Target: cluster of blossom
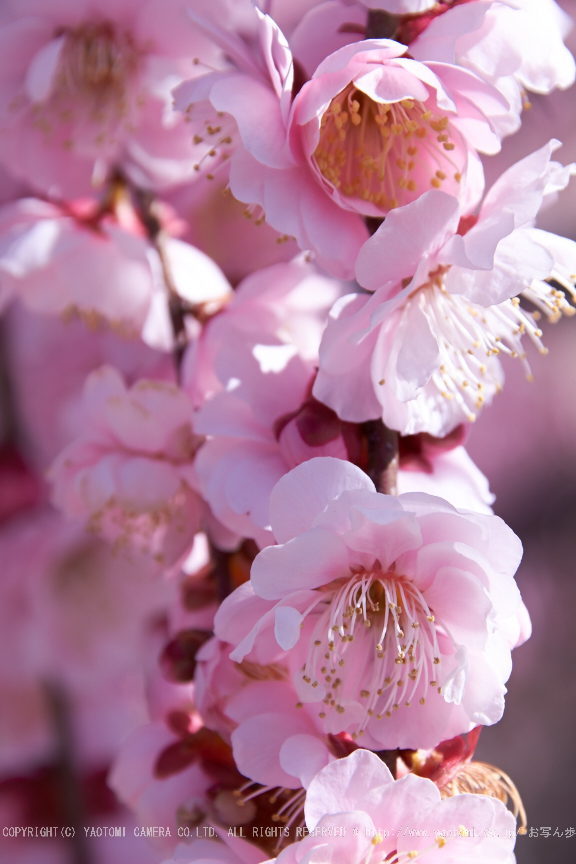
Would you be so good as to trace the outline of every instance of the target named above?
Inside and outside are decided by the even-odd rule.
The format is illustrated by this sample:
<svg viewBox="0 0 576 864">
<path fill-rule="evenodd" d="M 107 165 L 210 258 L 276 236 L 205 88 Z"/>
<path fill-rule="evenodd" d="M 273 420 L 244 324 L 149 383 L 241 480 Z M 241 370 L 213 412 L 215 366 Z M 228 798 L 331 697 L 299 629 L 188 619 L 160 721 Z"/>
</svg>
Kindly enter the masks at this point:
<svg viewBox="0 0 576 864">
<path fill-rule="evenodd" d="M 105 765 L 117 801 L 131 809 L 138 826 L 164 826 L 153 850 L 136 845 L 121 860 L 240 864 L 316 862 L 514 862 L 514 837 L 526 827 L 520 795 L 503 771 L 472 759 L 480 728 L 501 719 L 513 650 L 530 636 L 530 620 L 514 578 L 523 550 L 514 532 L 492 512 L 489 485 L 464 448 L 467 428 L 504 385 L 501 355 L 519 359 L 530 378 L 529 345 L 546 354 L 539 322 L 575 313 L 576 242 L 535 227 L 538 215 L 567 185 L 576 167 L 555 162 L 556 139 L 511 166 L 486 192 L 482 165 L 519 127 L 530 95 L 573 84 L 575 63 L 563 42 L 572 22 L 551 0 L 6 0 L 0 8 L 0 171 L 0 290 L 10 395 L 5 401 L 0 477 L 2 636 L 0 770 L 8 778 L 60 757 L 84 778 Z M 8 780 L 0 788 L 0 808 L 12 807 Z"/>
</svg>

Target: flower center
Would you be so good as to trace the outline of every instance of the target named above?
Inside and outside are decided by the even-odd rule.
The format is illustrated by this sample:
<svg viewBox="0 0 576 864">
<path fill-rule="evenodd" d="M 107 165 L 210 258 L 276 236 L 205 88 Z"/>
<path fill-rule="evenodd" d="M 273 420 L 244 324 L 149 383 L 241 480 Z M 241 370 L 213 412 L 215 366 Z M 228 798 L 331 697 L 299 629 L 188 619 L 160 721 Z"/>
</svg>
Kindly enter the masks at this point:
<svg viewBox="0 0 576 864">
<path fill-rule="evenodd" d="M 99 103 L 113 101 L 121 103 L 125 100 L 127 80 L 136 68 L 136 50 L 128 34 L 117 31 L 110 22 L 101 22 L 83 25 L 74 30 L 67 31 L 58 73 L 58 89 L 69 96 L 89 97 Z"/>
<path fill-rule="evenodd" d="M 456 149 L 448 117 L 428 108 L 420 101 L 408 98 L 394 103 L 375 102 L 351 83 L 333 99 L 322 117 L 319 142 L 312 158 L 320 173 L 341 195 L 369 205 L 369 215 L 374 210 L 384 212 L 412 201 L 431 187 L 457 194 L 464 166 L 464 153 Z"/>
<path fill-rule="evenodd" d="M 315 688 L 321 683 L 328 692 L 323 700 L 326 707 L 319 715 L 322 720 L 330 709 L 344 714 L 343 701 L 355 700 L 365 708 L 365 714 L 359 726 L 360 736 L 372 716 L 378 721 L 389 717 L 402 706 L 409 707 L 415 698 L 424 706 L 429 687 L 440 693 L 441 662 L 436 619 L 418 588 L 407 579 L 390 572 L 384 574 L 377 560 L 372 571 L 352 570 L 352 578 L 335 586 L 331 600 L 319 614 L 315 624 L 302 678 L 308 684 Z M 355 667 L 356 658 L 363 665 Z"/>
</svg>

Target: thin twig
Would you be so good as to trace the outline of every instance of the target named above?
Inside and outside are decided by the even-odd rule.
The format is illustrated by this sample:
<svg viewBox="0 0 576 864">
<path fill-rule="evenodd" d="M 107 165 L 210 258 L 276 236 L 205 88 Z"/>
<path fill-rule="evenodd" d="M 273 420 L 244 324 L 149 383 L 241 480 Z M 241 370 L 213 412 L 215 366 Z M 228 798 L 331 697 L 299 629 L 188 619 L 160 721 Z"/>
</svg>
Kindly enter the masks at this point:
<svg viewBox="0 0 576 864">
<path fill-rule="evenodd" d="M 94 864 L 84 829 L 85 825 L 85 813 L 81 786 L 76 764 L 70 705 L 67 695 L 61 684 L 52 681 L 45 683 L 45 691 L 49 712 L 52 722 L 55 741 L 55 765 L 61 808 L 67 823 L 60 827 L 72 829 L 72 836 L 68 838 L 70 855 L 70 864 Z"/>
</svg>

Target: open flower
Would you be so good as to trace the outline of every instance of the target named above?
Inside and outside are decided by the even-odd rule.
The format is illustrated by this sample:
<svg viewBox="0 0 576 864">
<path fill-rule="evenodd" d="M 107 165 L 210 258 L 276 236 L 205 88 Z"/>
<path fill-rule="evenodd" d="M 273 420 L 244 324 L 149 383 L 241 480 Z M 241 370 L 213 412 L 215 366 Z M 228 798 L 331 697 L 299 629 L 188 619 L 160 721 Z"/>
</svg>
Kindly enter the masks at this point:
<svg viewBox="0 0 576 864">
<path fill-rule="evenodd" d="M 372 297 L 349 295 L 335 305 L 320 349 L 320 368 L 313 393 L 346 420 L 359 421 L 380 415 L 386 424 L 406 435 L 423 431 L 444 436 L 464 420 L 473 421 L 478 411 L 502 388 L 503 376 L 498 354 L 521 358 L 530 374 L 522 339 L 527 335 L 546 354 L 536 318 L 543 313 L 553 321 L 574 311 L 564 293 L 575 296 L 576 250 L 575 242 L 531 227 L 544 200 L 567 184 L 574 168 L 549 161 L 559 142 L 552 141 L 506 171 L 487 194 L 477 217 L 464 217 L 456 198 L 434 189 L 405 207 L 393 212 L 362 249 L 355 266 L 359 283 L 375 293 Z M 537 307 L 536 316 L 523 309 L 517 294 Z"/>
<path fill-rule="evenodd" d="M 259 794 L 258 784 L 272 788 L 295 790 L 306 788 L 314 775 L 328 762 L 346 755 L 357 747 L 349 735 L 335 736 L 324 733 L 314 705 L 300 705 L 287 666 L 282 664 L 261 664 L 246 660 L 237 664 L 229 658 L 232 645 L 215 638 L 206 643 L 198 652 L 195 679 L 195 692 L 198 709 L 206 725 L 231 742 L 235 763 L 242 774 L 253 781 L 242 790 L 247 801 Z M 277 816 L 297 813 L 302 805 L 302 795 L 290 795 L 277 810 Z"/>
<path fill-rule="evenodd" d="M 170 112 L 170 88 L 191 74 L 190 58 L 200 51 L 209 64 L 221 62 L 219 49 L 185 23 L 178 0 L 129 0 L 121 5 L 97 0 L 67 4 L 38 0 L 25 6 L 11 2 L 4 5 L 0 68 L 4 86 L 0 108 L 0 160 L 15 174 L 45 194 L 70 197 L 89 193 L 92 185 L 102 183 L 111 169 L 120 166 L 138 184 L 157 188 L 173 185 L 196 177 L 195 164 L 213 147 L 210 135 L 194 144 L 182 119 Z M 200 4 L 211 15 L 215 4 Z M 228 3 L 217 4 L 227 11 Z"/>
<path fill-rule="evenodd" d="M 462 795 L 442 800 L 439 791 L 431 781 L 411 775 L 395 782 L 388 769 L 375 754 L 358 749 L 348 757 L 326 766 L 313 780 L 308 790 L 305 807 L 306 823 L 310 836 L 284 850 L 277 859 L 280 864 L 292 864 L 304 860 L 314 862 L 331 861 L 337 864 L 373 864 L 388 860 L 406 864 L 415 859 L 429 862 L 444 861 L 448 864 L 475 862 L 486 864 L 514 864 L 515 820 L 501 802 L 482 795 Z"/>
<path fill-rule="evenodd" d="M 83 519 L 91 530 L 102 534 L 122 546 L 134 546 L 148 550 L 159 562 L 172 563 L 188 548 L 198 527 L 201 510 L 200 500 L 192 488 L 192 460 L 197 444 L 190 425 L 192 409 L 186 395 L 173 384 L 165 381 L 141 380 L 128 389 L 117 371 L 105 366 L 90 375 L 85 385 L 84 402 L 86 417 L 86 432 L 61 452 L 50 469 L 54 502 L 69 516 Z"/>
<path fill-rule="evenodd" d="M 235 332 L 232 315 L 227 328 L 228 335 L 216 364 L 221 371 L 229 370 L 234 377 L 227 389 L 206 402 L 195 415 L 194 426 L 196 433 L 208 436 L 196 455 L 195 466 L 200 491 L 218 519 L 232 531 L 253 539 L 262 547 L 273 541 L 269 518 L 269 496 L 276 482 L 295 466 L 315 457 L 330 456 L 350 461 L 364 468 L 368 465 L 367 432 L 358 424 L 342 421 L 334 411 L 310 395 L 315 376 L 314 364 L 296 352 L 296 346 L 287 343 L 280 345 L 257 344 L 251 350 L 236 351 L 238 338 L 247 336 L 246 330 Z M 486 480 L 467 455 L 457 431 L 448 441 L 441 441 L 424 436 L 401 440 L 397 489 L 401 492 L 422 491 L 442 495 L 456 506 L 489 512 L 492 500 Z M 236 299 L 229 306 L 219 317 L 223 325 Z M 206 328 L 219 324 L 217 318 Z"/>
<path fill-rule="evenodd" d="M 251 273 L 236 288 L 224 308 L 207 322 L 198 339 L 190 344 L 183 361 L 183 385 L 196 407 L 200 407 L 207 399 L 225 390 L 233 390 L 238 386 L 240 367 L 245 363 L 246 355 L 257 357 L 271 346 L 277 349 L 276 368 L 281 361 L 287 362 L 297 353 L 310 368 L 318 359 L 318 351 L 329 310 L 345 289 L 343 283 L 327 277 L 301 253 L 291 261 L 266 267 Z M 277 393 L 278 404 L 282 405 L 282 395 Z"/>
<path fill-rule="evenodd" d="M 278 482 L 270 499 L 270 520 L 279 545 L 266 547 L 253 562 L 250 585 L 242 586 L 223 603 L 215 619 L 215 634 L 235 644 L 231 659 L 288 663 L 301 703 L 315 703 L 325 732 L 348 732 L 371 748 L 428 747 L 480 724 L 490 725 L 500 719 L 510 663 L 509 621 L 516 621 L 523 608 L 513 575 L 521 557 L 521 543 L 498 517 L 457 510 L 441 499 L 416 492 L 395 497 L 378 494 L 368 476 L 350 463 L 326 457 L 304 462 Z"/>
<path fill-rule="evenodd" d="M 146 238 L 144 229 L 126 195 L 121 195 L 117 206 L 109 208 L 93 199 L 81 199 L 60 205 L 27 197 L 0 209 L 0 309 L 16 298 L 34 312 L 68 318 L 79 316 L 92 328 L 105 323 L 124 336 L 140 335 L 147 344 L 159 350 L 171 350 L 174 342 L 168 309 L 168 292 L 158 251 Z M 220 306 L 231 293 L 231 287 L 217 265 L 205 254 L 189 244 L 167 235 L 163 242 L 163 252 L 173 287 L 181 299 L 191 305 Z"/>
<path fill-rule="evenodd" d="M 497 1 L 489 3 L 457 3 L 430 21 L 428 25 L 410 45 L 411 54 L 420 61 L 433 59 L 442 62 L 462 65 L 496 86 L 510 102 L 510 110 L 497 119 L 496 124 L 500 135 L 510 134 L 520 128 L 522 108 L 531 108 L 526 91 L 547 94 L 555 88 L 565 89 L 574 83 L 575 71 L 574 57 L 563 42 L 573 26 L 570 18 L 554 0 L 517 0 L 513 4 Z"/>
<path fill-rule="evenodd" d="M 282 34 L 269 17 L 260 15 L 260 55 L 252 56 L 241 40 L 223 32 L 219 37 L 237 67 L 187 82 L 176 89 L 176 106 L 187 113 L 194 128 L 196 110 L 208 100 L 216 110 L 235 117 L 239 138 L 231 153 L 230 189 L 237 198 L 262 210 L 273 228 L 295 237 L 301 248 L 315 250 L 319 263 L 338 275 L 348 276 L 367 233 L 360 216 L 381 217 L 394 208 L 414 200 L 429 188 L 444 188 L 461 199 L 467 213 L 478 200 L 484 186 L 477 151 L 496 152 L 500 145 L 490 123 L 490 114 L 501 112 L 505 101 L 495 89 L 464 69 L 440 64 L 419 63 L 406 57 L 406 46 L 390 40 L 368 40 L 342 47 L 323 61 L 293 99 L 294 73 L 291 52 Z"/>
</svg>

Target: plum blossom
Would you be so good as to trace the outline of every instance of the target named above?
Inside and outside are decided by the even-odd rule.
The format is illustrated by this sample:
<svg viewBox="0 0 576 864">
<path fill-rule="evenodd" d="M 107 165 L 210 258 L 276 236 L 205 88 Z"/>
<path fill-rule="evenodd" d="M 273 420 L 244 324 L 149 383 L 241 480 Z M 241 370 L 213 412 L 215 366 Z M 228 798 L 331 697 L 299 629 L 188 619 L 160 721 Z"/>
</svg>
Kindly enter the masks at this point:
<svg viewBox="0 0 576 864">
<path fill-rule="evenodd" d="M 513 577 L 521 556 L 521 545 L 511 530 L 497 517 L 458 510 L 441 499 L 417 492 L 396 497 L 379 494 L 366 474 L 348 462 L 325 457 L 302 463 L 278 482 L 270 498 L 270 520 L 278 545 L 263 549 L 253 562 L 250 585 L 241 586 L 221 605 L 215 620 L 215 634 L 235 644 L 231 659 L 288 663 L 300 702 L 316 705 L 325 733 L 347 732 L 372 749 L 429 746 L 479 725 L 497 722 L 503 710 L 504 684 L 511 671 L 507 623 L 517 621 L 522 602 Z"/>
<path fill-rule="evenodd" d="M 497 127 L 501 135 L 510 134 L 520 128 L 522 108 L 530 108 L 526 90 L 545 95 L 555 88 L 565 89 L 574 83 L 575 73 L 574 57 L 563 42 L 572 28 L 572 20 L 554 0 L 519 0 L 511 4 L 497 0 L 491 3 L 475 2 L 455 5 L 431 20 L 427 26 L 410 45 L 411 54 L 420 61 L 429 60 L 462 65 L 496 86 L 510 102 L 510 111 L 498 118 Z M 532 50 L 536 44 L 539 50 Z"/>
<path fill-rule="evenodd" d="M 257 57 L 250 54 L 242 40 L 222 32 L 219 38 L 233 56 L 236 69 L 212 73 L 181 85 L 175 92 L 176 107 L 186 112 L 194 126 L 194 111 L 208 99 L 216 110 L 234 116 L 240 138 L 231 152 L 230 187 L 234 196 L 263 212 L 270 225 L 296 239 L 302 249 L 314 249 L 318 262 L 335 274 L 347 277 L 367 233 L 363 223 L 355 215 L 382 217 L 391 209 L 414 200 L 432 185 L 459 196 L 467 213 L 477 202 L 483 190 L 482 172 L 476 151 L 496 152 L 500 145 L 489 118 L 502 112 L 507 103 L 496 90 L 466 70 L 444 64 L 419 63 L 405 57 L 406 46 L 390 40 L 369 40 L 344 46 L 323 60 L 293 99 L 294 75 L 291 53 L 283 35 L 269 17 L 260 15 L 260 49 Z"/>
<path fill-rule="evenodd" d="M 218 314 L 213 316 L 202 329 L 198 328 L 198 339 L 191 341 L 183 361 L 182 375 L 183 385 L 196 408 L 200 408 L 206 400 L 227 389 L 232 390 L 238 386 L 240 368 L 251 354 L 258 360 L 260 353 L 266 354 L 270 346 L 275 349 L 268 359 L 269 372 L 283 367 L 292 356 L 299 355 L 308 366 L 318 361 L 318 351 L 329 309 L 344 290 L 344 284 L 325 275 L 302 254 L 290 261 L 274 265 L 252 273 L 238 285 L 227 303 Z M 276 401 L 282 405 L 282 397 L 278 392 Z"/>
<path fill-rule="evenodd" d="M 281 236 L 260 217 L 255 216 L 250 209 L 232 196 L 227 186 L 227 178 L 215 179 L 212 184 L 198 183 L 188 187 L 184 186 L 164 196 L 187 223 L 185 233 L 180 237 L 210 256 L 219 266 L 233 285 L 237 285 L 251 273 L 278 263 L 290 261 L 300 252 L 295 241 Z"/>
<path fill-rule="evenodd" d="M 486 796 L 465 794 L 442 800 L 439 790 L 430 780 L 410 775 L 394 782 L 390 772 L 375 754 L 359 749 L 346 758 L 332 763 L 319 772 L 308 788 L 305 807 L 306 825 L 311 835 L 282 851 L 278 858 L 279 864 L 291 864 L 300 860 L 346 862 L 353 864 L 391 860 L 406 864 L 414 859 L 425 861 L 444 861 L 455 864 L 472 861 L 487 864 L 514 864 L 515 820 L 502 803 Z"/>
<path fill-rule="evenodd" d="M 152 347 L 162 350 L 172 350 L 173 337 L 168 310 L 168 295 L 159 254 L 143 234 L 143 228 L 127 199 L 121 201 L 113 214 L 92 198 L 57 205 L 37 199 L 22 199 L 0 210 L 0 307 L 5 307 L 13 298 L 18 298 L 32 311 L 44 314 L 81 317 L 92 327 L 105 322 L 126 336 L 140 335 Z M 223 304 L 231 293 L 231 287 L 219 269 L 210 258 L 190 245 L 172 237 L 165 237 L 164 252 L 174 287 L 181 299 L 192 305 Z"/>
<path fill-rule="evenodd" d="M 195 414 L 195 433 L 208 436 L 196 455 L 195 464 L 199 488 L 217 518 L 232 531 L 254 539 L 261 547 L 272 542 L 268 510 L 269 497 L 275 483 L 293 467 L 314 457 L 329 456 L 349 460 L 366 470 L 368 462 L 367 434 L 359 425 L 340 420 L 335 412 L 310 395 L 315 375 L 312 365 L 280 348 L 259 346 L 258 351 L 237 360 L 233 367 L 238 380 L 237 386 L 214 396 Z M 487 512 L 493 500 L 486 480 L 467 455 L 463 446 L 456 447 L 456 442 L 435 441 L 430 438 L 400 442 L 398 486 L 400 492 L 421 491 L 442 495 L 456 505 Z"/>
<path fill-rule="evenodd" d="M 86 432 L 62 451 L 50 469 L 54 503 L 69 516 L 84 520 L 90 530 L 100 533 L 122 546 L 133 544 L 148 551 L 160 561 L 171 564 L 188 548 L 199 525 L 201 505 L 193 486 L 192 459 L 198 443 L 191 429 L 192 408 L 185 393 L 167 381 L 142 380 L 127 388 L 119 373 L 111 367 L 106 366 L 88 376 L 84 393 Z"/>
<path fill-rule="evenodd" d="M 350 424 L 343 424 L 333 411 L 310 397 L 310 388 L 314 373 L 313 367 L 286 346 L 258 346 L 258 351 L 238 359 L 234 365 L 239 384 L 235 388 L 217 395 L 205 404 L 195 417 L 194 427 L 197 433 L 211 436 L 199 449 L 195 464 L 200 490 L 219 520 L 231 530 L 253 539 L 262 547 L 273 541 L 269 526 L 268 505 L 270 493 L 276 482 L 294 466 L 314 456 L 323 455 L 355 460 L 360 459 L 362 446 L 359 431 Z"/>
<path fill-rule="evenodd" d="M 169 852 L 178 844 L 178 829 L 189 820 L 197 819 L 198 824 L 204 823 L 207 806 L 206 792 L 213 783 L 213 778 L 203 768 L 196 739 L 199 726 L 191 722 L 190 732 L 187 725 L 188 715 L 181 711 L 170 716 L 167 724 L 160 721 L 141 726 L 131 732 L 118 752 L 108 779 L 108 783 L 120 800 L 134 811 L 139 824 L 148 825 L 162 824 L 170 828 L 170 835 L 158 839 L 155 843 Z M 177 717 L 180 723 L 179 729 L 174 729 Z"/>
<path fill-rule="evenodd" d="M 535 319 L 542 313 L 553 321 L 574 311 L 564 295 L 575 296 L 576 246 L 573 241 L 531 227 L 543 201 L 567 184 L 574 166 L 563 167 L 549 159 L 559 142 L 553 141 L 507 170 L 486 196 L 477 217 L 464 217 L 456 199 L 434 189 L 412 204 L 390 214 L 359 254 L 356 267 L 359 283 L 375 293 L 371 298 L 352 294 L 335 304 L 320 350 L 320 370 L 312 393 L 346 420 L 358 421 L 381 415 L 385 424 L 407 435 L 423 431 L 442 437 L 464 420 L 473 421 L 481 408 L 502 388 L 503 376 L 498 354 L 520 357 L 531 375 L 522 339 L 527 334 L 543 354 L 542 333 Z M 517 295 L 537 306 L 536 316 L 522 309 Z M 350 349 L 342 352 L 342 339 Z"/>
<path fill-rule="evenodd" d="M 5 84 L 0 105 L 0 159 L 9 170 L 43 194 L 70 197 L 88 194 L 92 186 L 104 182 L 112 169 L 119 166 L 140 186 L 160 188 L 191 180 L 199 173 L 194 169 L 213 147 L 213 140 L 221 136 L 207 134 L 194 144 L 184 122 L 170 111 L 170 89 L 201 70 L 190 62 L 200 51 L 210 66 L 223 65 L 220 50 L 207 38 L 186 24 L 179 0 L 128 0 L 120 5 L 106 0 L 89 0 L 71 5 L 42 0 L 24 5 L 11 0 L 3 6 L 1 75 Z M 195 0 L 194 6 L 208 16 L 223 14 L 236 22 L 239 1 L 212 3 Z"/>
<path fill-rule="evenodd" d="M 288 667 L 281 663 L 265 665 L 246 660 L 236 664 L 228 657 L 233 646 L 213 638 L 198 651 L 195 679 L 195 693 L 198 709 L 205 723 L 231 743 L 235 763 L 242 774 L 253 781 L 242 789 L 244 801 L 251 800 L 262 792 L 258 786 L 288 790 L 300 790 L 307 787 L 313 776 L 328 762 L 346 755 L 357 746 L 348 735 L 325 735 L 313 705 L 297 706 L 298 696 L 291 681 Z M 296 794 L 286 798 L 276 811 L 278 817 L 291 817 L 298 813 L 302 804 L 302 795 Z"/>
</svg>

